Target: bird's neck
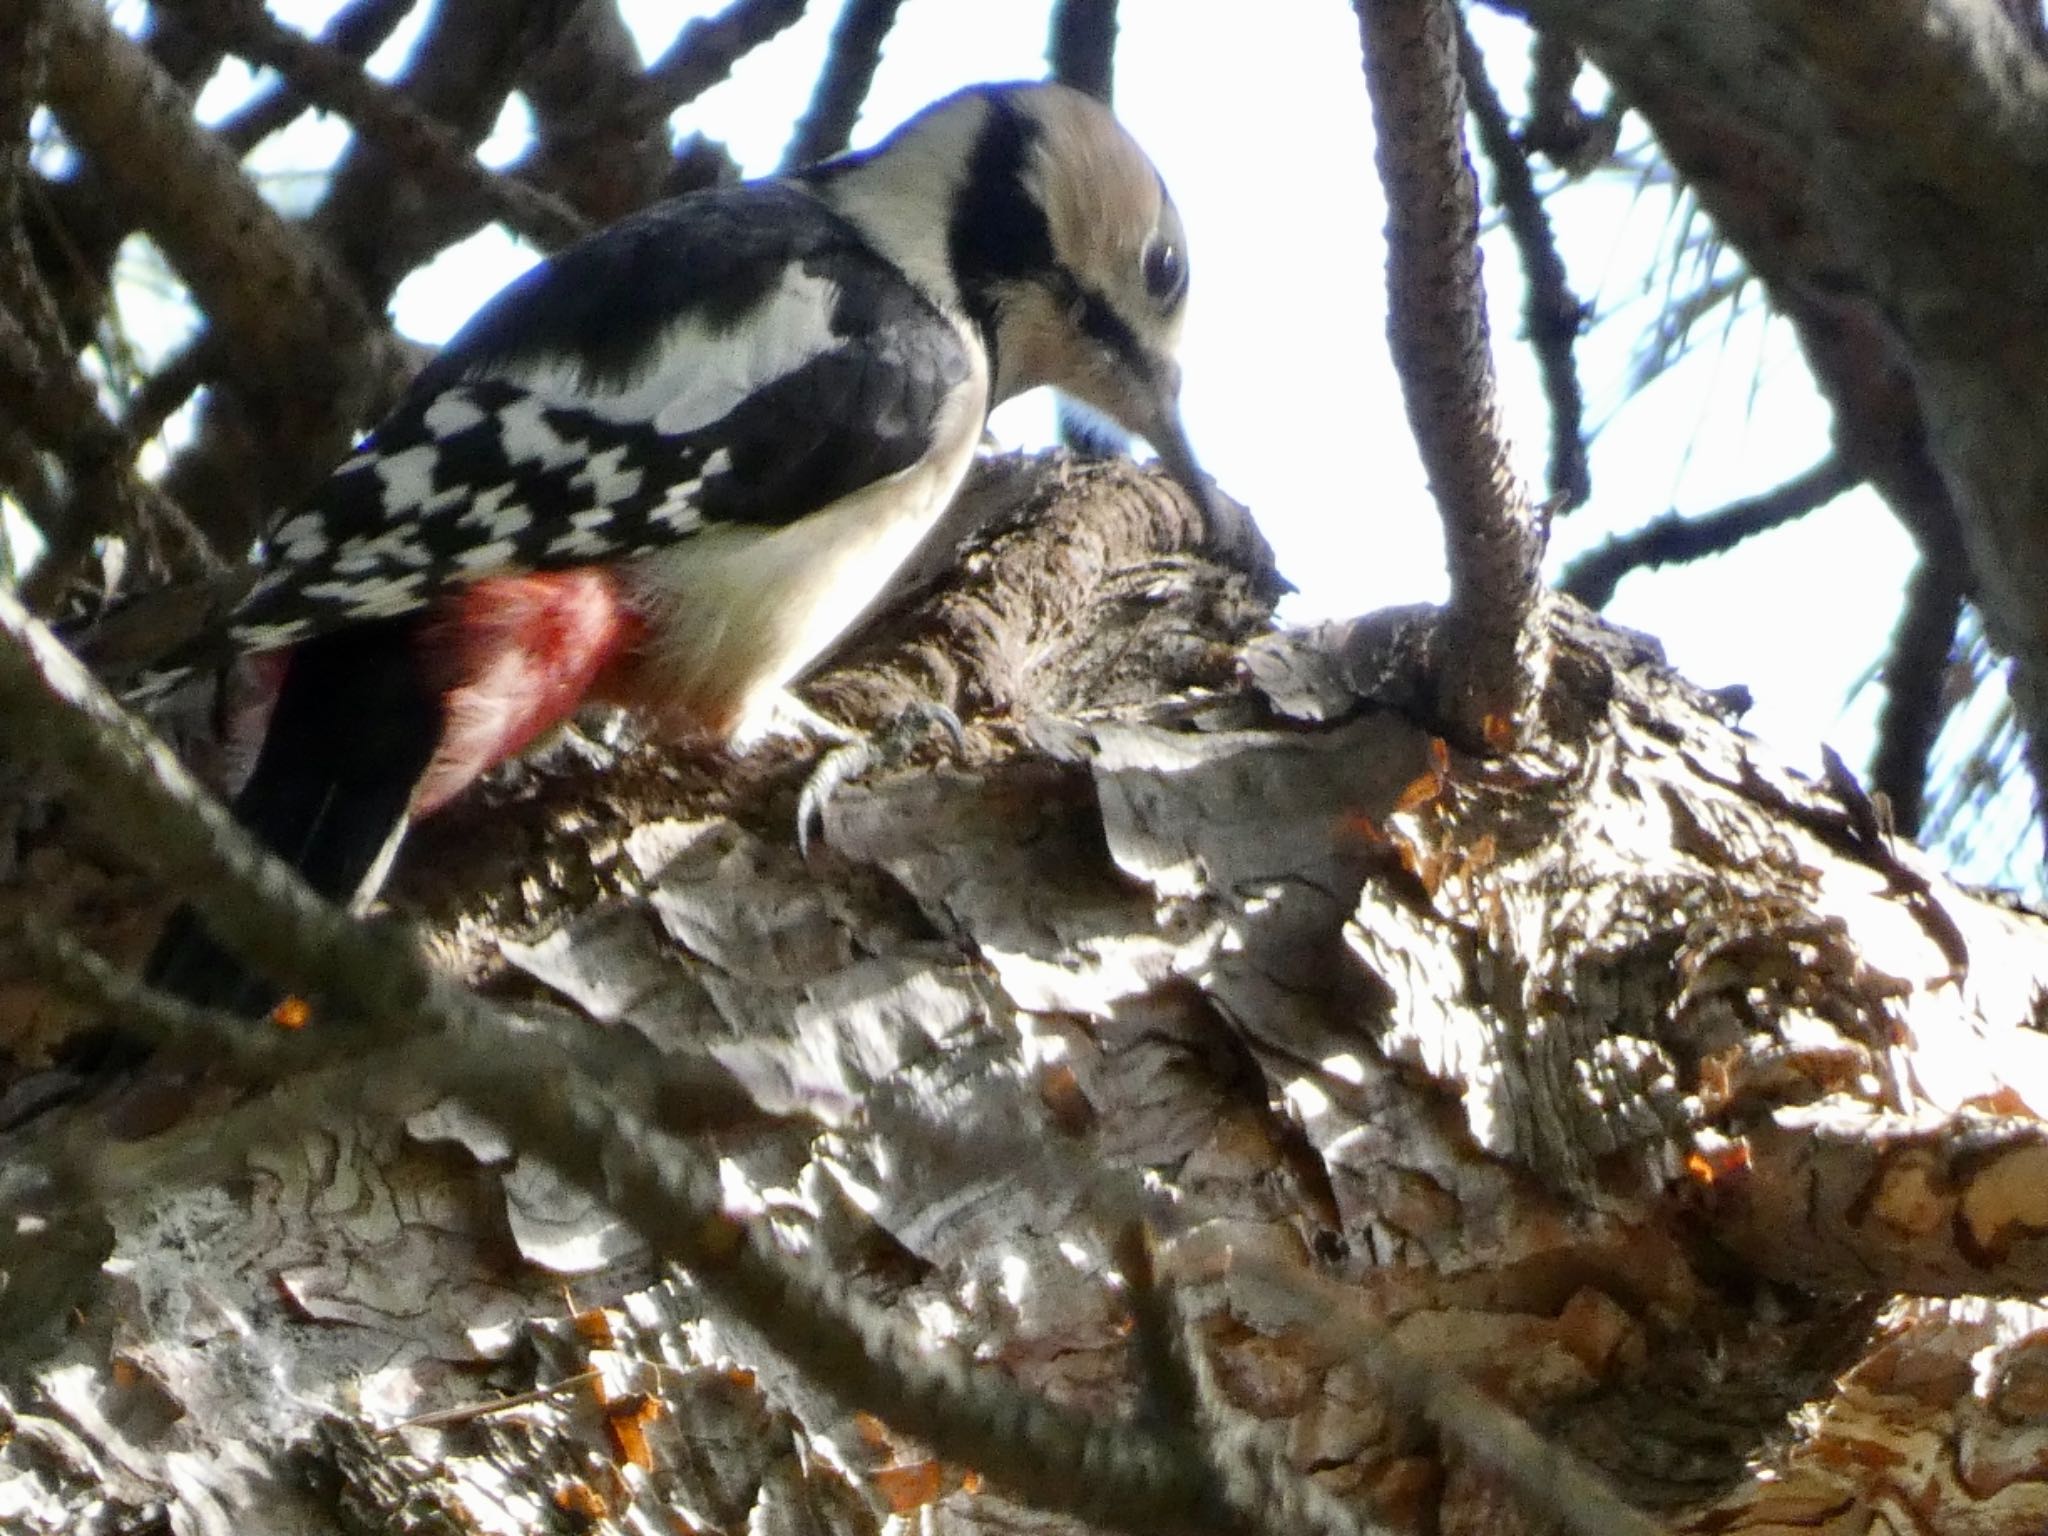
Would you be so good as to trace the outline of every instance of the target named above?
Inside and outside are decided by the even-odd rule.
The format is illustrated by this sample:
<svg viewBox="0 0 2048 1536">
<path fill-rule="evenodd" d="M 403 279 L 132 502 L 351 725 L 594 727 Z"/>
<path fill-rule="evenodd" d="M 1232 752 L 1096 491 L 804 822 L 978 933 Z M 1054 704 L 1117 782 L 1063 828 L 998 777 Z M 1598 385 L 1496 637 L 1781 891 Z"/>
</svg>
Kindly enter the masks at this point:
<svg viewBox="0 0 2048 1536">
<path fill-rule="evenodd" d="M 799 181 L 858 229 L 866 241 L 950 316 L 963 316 L 968 310 L 950 250 L 950 217 L 979 131 L 980 113 L 964 112 L 921 122 L 874 150 L 844 156 L 799 174 Z"/>
<path fill-rule="evenodd" d="M 964 95 L 947 109 L 919 118 L 877 149 L 843 157 L 802 173 L 799 179 L 844 218 L 987 351 L 993 404 L 1049 381 L 1037 341 L 1049 322 L 1040 312 L 1046 296 L 1027 277 L 1052 261 L 1045 218 L 1025 184 L 1026 167 L 1037 129 L 1026 117 L 987 98 Z"/>
</svg>

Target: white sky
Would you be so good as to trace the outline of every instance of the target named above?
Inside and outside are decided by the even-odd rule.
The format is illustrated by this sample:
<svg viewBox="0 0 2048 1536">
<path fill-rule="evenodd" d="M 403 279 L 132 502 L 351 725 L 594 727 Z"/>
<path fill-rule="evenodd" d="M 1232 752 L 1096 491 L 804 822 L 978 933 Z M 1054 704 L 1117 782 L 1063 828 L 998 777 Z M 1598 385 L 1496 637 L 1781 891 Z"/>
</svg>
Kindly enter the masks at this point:
<svg viewBox="0 0 2048 1536">
<path fill-rule="evenodd" d="M 1329 0 L 1267 0 L 1249 26 L 1244 8 L 1173 0 L 1123 0 L 1116 77 L 1117 111 L 1159 165 L 1186 219 L 1195 282 L 1183 351 L 1186 422 L 1204 465 L 1256 514 L 1298 591 L 1283 616 L 1310 620 L 1443 596 L 1440 538 L 1385 351 L 1380 204 L 1354 16 Z M 1622 405 L 1630 355 L 1665 296 L 1641 287 L 1653 253 L 1673 237 L 1671 193 L 1608 180 L 1570 188 L 1552 204 L 1576 292 L 1602 319 L 1579 348 L 1590 422 L 1607 424 L 1593 444 L 1594 500 L 1558 525 L 1552 565 L 1669 507 L 1701 512 L 1789 479 L 1826 453 L 1828 416 L 1798 365 L 1792 337 L 1751 302 L 1733 322 L 1710 318 L 1693 357 Z M 1746 683 L 1757 697 L 1749 725 L 1802 767 L 1817 765 L 1819 740 L 1830 740 L 1853 766 L 1867 760 L 1879 691 L 1853 687 L 1882 652 L 1912 560 L 1909 541 L 1870 493 L 1863 491 L 1720 559 L 1628 578 L 1608 612 L 1615 621 L 1658 636 L 1679 668 L 1705 686 Z M 1042 75 L 1047 4 L 907 0 L 892 34 L 855 143 L 869 142 L 931 100 L 969 81 Z M 814 83 L 837 6 L 818 0 L 803 21 L 742 61 L 732 78 L 677 115 L 677 125 L 724 141 L 750 175 L 773 170 Z M 408 279 L 393 304 L 399 329 L 420 341 L 441 341 L 534 255 L 493 227 Z M 1523 470 L 1540 489 L 1547 424 L 1532 358 L 1518 344 L 1519 273 L 1505 235 L 1492 234 L 1486 250 L 1506 408 Z M 310 118 L 264 145 L 255 164 L 288 174 L 328 163 L 347 135 L 333 120 Z M 625 0 L 644 54 L 658 54 L 687 19 L 719 6 Z M 1022 446 L 1051 439 L 1051 403 L 1026 397 L 997 413 L 997 434 Z M 525 109 L 515 101 L 483 153 L 493 163 L 515 159 L 525 140 Z M 228 111 L 250 89 L 247 71 L 228 69 L 202 97 L 202 116 Z M 2010 843 L 2030 873 L 2032 843 L 2021 812 L 2004 844 L 1971 861 L 1976 874 L 1995 875 Z M 1517 58 L 1518 28 L 1483 11 L 1473 19 L 1497 59 Z M 291 23 L 316 30 L 334 0 L 280 5 Z M 318 194 L 318 179 L 284 174 L 273 191 L 287 205 Z M 404 60 L 417 15 L 372 62 L 386 74 Z M 1520 66 L 1496 69 L 1511 110 L 1519 106 Z"/>
</svg>

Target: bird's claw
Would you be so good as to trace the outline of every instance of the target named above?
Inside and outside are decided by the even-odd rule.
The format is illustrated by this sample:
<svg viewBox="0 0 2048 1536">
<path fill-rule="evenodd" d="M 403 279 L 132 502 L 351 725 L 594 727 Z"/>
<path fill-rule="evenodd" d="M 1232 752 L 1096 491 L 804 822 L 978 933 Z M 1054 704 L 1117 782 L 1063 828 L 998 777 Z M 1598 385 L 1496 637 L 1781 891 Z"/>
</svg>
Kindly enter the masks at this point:
<svg viewBox="0 0 2048 1536">
<path fill-rule="evenodd" d="M 898 766 L 935 726 L 946 732 L 957 751 L 965 751 L 967 743 L 962 723 L 952 708 L 928 699 L 908 706 L 888 724 L 870 735 L 843 741 L 821 757 L 800 791 L 797 809 L 796 837 L 800 856 L 809 859 L 814 828 L 824 831 L 824 811 L 834 793 L 847 782 L 873 771 Z"/>
</svg>

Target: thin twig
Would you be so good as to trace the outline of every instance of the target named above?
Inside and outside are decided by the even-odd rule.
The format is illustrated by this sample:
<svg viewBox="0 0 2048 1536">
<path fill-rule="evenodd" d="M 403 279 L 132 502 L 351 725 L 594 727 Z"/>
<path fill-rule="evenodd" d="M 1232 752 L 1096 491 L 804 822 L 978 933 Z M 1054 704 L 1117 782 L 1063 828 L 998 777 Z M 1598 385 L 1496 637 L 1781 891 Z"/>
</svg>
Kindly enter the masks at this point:
<svg viewBox="0 0 2048 1536">
<path fill-rule="evenodd" d="M 56 603 L 94 539 L 114 529 L 137 533 L 158 527 L 177 534 L 204 570 L 222 570 L 222 561 L 181 510 L 135 471 L 132 441 L 101 411 L 93 385 L 68 351 L 41 346 L 5 307 L 0 307 L 0 409 L 26 429 L 30 438 L 65 464 L 70 481 L 38 527 L 47 542 L 44 557 L 23 588 L 28 600 L 44 607 Z M 37 329 L 46 337 L 62 339 L 53 308 L 22 248 L 0 257 L 7 276 L 0 284 L 13 299 L 15 311 L 43 319 Z"/>
<path fill-rule="evenodd" d="M 555 195 L 482 166 L 450 130 L 390 87 L 366 74 L 359 60 L 283 25 L 253 0 L 229 0 L 226 35 L 230 48 L 250 61 L 271 66 L 313 102 L 339 114 L 375 140 L 403 164 L 474 199 L 543 250 L 555 250 L 588 232 L 590 226 L 580 213 Z"/>
<path fill-rule="evenodd" d="M 1584 404 L 1573 351 L 1583 323 L 1584 308 L 1574 294 L 1542 199 L 1537 191 L 1525 156 L 1486 70 L 1485 60 L 1459 15 L 1460 66 L 1480 145 L 1493 169 L 1493 198 L 1501 209 L 1524 272 L 1523 324 L 1526 337 L 1537 358 L 1551 425 L 1547 478 L 1556 510 L 1564 513 L 1582 505 L 1590 494 L 1590 476 L 1583 431 Z"/>
<path fill-rule="evenodd" d="M 847 148 L 880 62 L 883 44 L 900 8 L 901 0 L 848 0 L 834 26 L 823 65 L 810 102 L 783 156 L 782 169 L 792 170 L 827 159 Z"/>
<path fill-rule="evenodd" d="M 111 699 L 85 669 L 12 595 L 0 591 L 0 710 L 10 724 L 10 749 L 52 764 L 69 785 L 89 786 L 91 813 L 199 908 L 218 937 L 258 967 L 303 992 L 349 996 L 372 1018 L 409 1017 L 428 989 L 427 976 L 409 942 L 388 928 L 356 922 L 312 893 L 291 869 L 254 843 L 222 806 L 198 785 L 165 745 Z"/>
<path fill-rule="evenodd" d="M 1871 763 L 1872 786 L 1888 798 L 1895 830 L 1908 837 L 1918 837 L 1923 816 L 1929 760 L 1937 737 L 1954 701 L 1949 674 L 1966 589 L 1967 567 L 1957 557 L 1933 558 L 1926 551 L 1908 584 L 1902 608 L 1881 671 L 1886 698 L 1878 719 L 1878 739 Z"/>
<path fill-rule="evenodd" d="M 736 0 L 717 15 L 691 21 L 682 28 L 668 49 L 650 65 L 625 110 L 630 115 L 651 120 L 665 117 L 728 78 L 739 59 L 800 20 L 808 0 Z"/>
<path fill-rule="evenodd" d="M 31 115 L 44 90 L 49 38 L 48 0 L 5 0 L 0 5 L 0 34 L 19 39 L 18 47 L 0 62 L 0 403 L 34 443 L 62 460 L 70 481 L 63 494 L 52 495 L 39 465 L 29 464 L 21 489 L 39 508 L 38 529 L 46 541 L 44 559 L 28 586 L 31 602 L 54 603 L 94 539 L 116 527 L 134 533 L 166 527 L 183 540 L 203 568 L 220 565 L 209 545 L 181 512 L 134 471 L 133 439 L 107 419 L 98 402 L 98 392 L 77 362 L 56 303 L 39 270 L 22 221 L 21 193 L 29 174 L 27 134 Z"/>
<path fill-rule="evenodd" d="M 391 35 L 419 0 L 353 0 L 334 15 L 321 33 L 320 44 L 337 54 L 359 63 L 368 59 Z M 313 101 L 289 81 L 283 81 L 248 101 L 214 127 L 217 135 L 238 154 L 245 154 L 314 105 Z"/>
<path fill-rule="evenodd" d="M 1448 729 L 1474 747 L 1507 745 L 1532 705 L 1544 668 L 1537 617 L 1545 595 L 1539 569 L 1545 534 L 1509 461 L 1494 377 L 1477 248 L 1478 206 L 1475 179 L 1463 139 L 1465 101 L 1458 65 L 1458 24 L 1451 0 L 1355 0 L 1387 209 L 1389 339 L 1409 418 L 1445 529 L 1451 595 L 1435 660 L 1437 699 Z"/>
<path fill-rule="evenodd" d="M 145 443 L 161 431 L 165 422 L 186 404 L 193 394 L 225 365 L 218 339 L 210 329 L 201 329 L 138 385 L 129 397 L 119 424 L 132 443 Z"/>
<path fill-rule="evenodd" d="M 300 1039 L 279 1029 L 253 1027 L 248 1021 L 195 1005 L 138 981 L 35 913 L 25 913 L 8 937 L 37 972 L 71 997 L 120 1022 L 122 1029 L 151 1047 L 187 1056 L 204 1053 L 212 1065 L 243 1081 L 262 1082 L 307 1059 Z M 211 1048 L 224 1037 L 234 1042 L 234 1049 L 222 1053 Z"/>
<path fill-rule="evenodd" d="M 515 1408 L 532 1405 L 574 1392 L 602 1379 L 602 1370 L 592 1369 L 574 1375 L 551 1385 L 481 1403 L 458 1406 L 422 1414 L 384 1426 L 377 1433 L 382 1437 L 394 1437 L 407 1430 L 467 1423 Z"/>
<path fill-rule="evenodd" d="M 1052 12 L 1048 43 L 1048 59 L 1053 79 L 1087 93 L 1108 104 L 1114 97 L 1114 53 L 1118 30 L 1117 0 L 1057 0 Z"/>
<path fill-rule="evenodd" d="M 251 457 L 236 466 L 241 478 L 282 494 L 293 489 L 294 466 L 333 462 L 373 405 L 383 377 L 386 330 L 328 250 L 264 201 L 227 148 L 192 119 L 190 98 L 117 28 L 97 0 L 48 0 L 52 21 L 48 102 L 72 145 L 87 157 L 109 196 L 154 240 L 207 316 L 248 395 L 263 398 L 272 427 Z"/>
<path fill-rule="evenodd" d="M 1558 583 L 1561 590 L 1594 608 L 1604 608 L 1624 576 L 1638 569 L 1688 562 L 1725 551 L 1747 539 L 1793 522 L 1861 484 L 1861 476 L 1840 457 L 1832 454 L 1808 470 L 1768 492 L 1695 517 L 1668 511 L 1632 533 L 1610 539 L 1573 561 Z"/>
</svg>

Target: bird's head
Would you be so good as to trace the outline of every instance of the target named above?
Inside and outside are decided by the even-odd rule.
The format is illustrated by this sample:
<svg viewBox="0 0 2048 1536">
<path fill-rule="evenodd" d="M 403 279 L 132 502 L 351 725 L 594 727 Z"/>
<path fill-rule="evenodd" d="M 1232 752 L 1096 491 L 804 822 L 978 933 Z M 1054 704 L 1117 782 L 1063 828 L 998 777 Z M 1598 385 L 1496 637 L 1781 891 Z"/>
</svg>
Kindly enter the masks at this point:
<svg viewBox="0 0 2048 1536">
<path fill-rule="evenodd" d="M 1178 347 L 1188 287 L 1188 255 L 1179 215 L 1155 167 L 1106 106 L 1083 93 L 1052 82 L 973 87 L 936 104 L 900 128 L 867 162 L 877 196 L 868 221 L 905 229 L 911 187 L 945 196 L 943 253 L 901 253 L 905 265 L 976 324 L 992 355 L 991 405 L 1036 386 L 1050 385 L 1148 441 L 1174 477 L 1206 506 L 1210 495 L 1180 422 Z"/>
<path fill-rule="evenodd" d="M 1201 501 L 1208 494 L 1180 421 L 1178 347 L 1188 293 L 1188 254 L 1180 217 L 1158 171 L 1105 106 L 1082 93 L 1053 83 L 993 90 L 965 195 L 955 207 L 949 236 L 971 309 L 994 341 L 996 400 L 1047 383 L 1147 440 L 1171 473 Z"/>
</svg>

